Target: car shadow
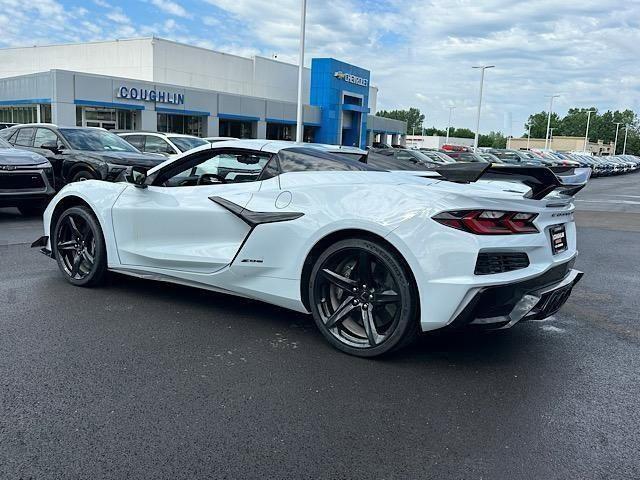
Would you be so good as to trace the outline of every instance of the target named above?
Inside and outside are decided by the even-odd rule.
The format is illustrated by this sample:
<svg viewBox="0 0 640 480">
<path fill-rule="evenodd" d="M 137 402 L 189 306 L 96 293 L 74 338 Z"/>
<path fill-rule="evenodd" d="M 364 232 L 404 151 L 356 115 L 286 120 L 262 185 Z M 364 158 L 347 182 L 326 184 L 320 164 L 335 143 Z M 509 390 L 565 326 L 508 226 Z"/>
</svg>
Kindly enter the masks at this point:
<svg viewBox="0 0 640 480">
<path fill-rule="evenodd" d="M 137 278 L 124 275 L 111 273 L 108 278 L 108 288 L 118 290 L 146 298 L 169 301 L 180 309 L 192 309 L 212 312 L 212 318 L 223 314 L 225 318 L 233 317 L 235 322 L 243 322 L 248 331 L 254 331 L 256 336 L 264 335 L 266 331 L 275 329 L 294 336 L 315 348 L 326 348 L 330 352 L 334 351 L 317 329 L 311 315 L 300 313 L 256 300 L 180 285 Z M 438 363 L 462 365 L 467 364 L 476 366 L 480 364 L 509 362 L 526 354 L 523 345 L 531 345 L 530 330 L 529 334 L 519 326 L 517 330 L 487 331 L 472 329 L 443 330 L 421 334 L 413 344 L 401 350 L 376 358 L 377 362 L 400 364 L 411 364 Z M 362 359 L 350 357 L 357 361 Z"/>
</svg>

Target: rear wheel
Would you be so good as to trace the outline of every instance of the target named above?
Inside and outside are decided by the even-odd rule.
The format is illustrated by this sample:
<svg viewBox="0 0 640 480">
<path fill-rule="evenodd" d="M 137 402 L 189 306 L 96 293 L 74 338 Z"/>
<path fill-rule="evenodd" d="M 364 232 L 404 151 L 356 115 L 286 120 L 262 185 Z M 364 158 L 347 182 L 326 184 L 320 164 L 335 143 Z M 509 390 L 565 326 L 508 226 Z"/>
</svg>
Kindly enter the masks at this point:
<svg viewBox="0 0 640 480">
<path fill-rule="evenodd" d="M 84 170 L 81 171 L 73 175 L 71 182 L 78 182 L 88 180 L 96 179 L 96 178 L 91 172 Z"/>
<path fill-rule="evenodd" d="M 335 243 L 319 256 L 313 268 L 309 288 L 310 305 L 314 319 L 318 327 L 331 344 L 344 352 L 361 357 L 372 357 L 386 353 L 406 345 L 414 339 L 418 330 L 418 301 L 416 289 L 409 273 L 395 252 L 376 242 L 360 239 L 348 239 Z"/>
<path fill-rule="evenodd" d="M 107 268 L 106 249 L 102 231 L 97 220 L 88 208 L 77 205 L 66 210 L 61 214 L 56 223 L 53 236 L 52 248 L 59 267 L 67 280 L 71 283 L 78 286 L 93 286 L 99 284 L 104 278 Z"/>
</svg>

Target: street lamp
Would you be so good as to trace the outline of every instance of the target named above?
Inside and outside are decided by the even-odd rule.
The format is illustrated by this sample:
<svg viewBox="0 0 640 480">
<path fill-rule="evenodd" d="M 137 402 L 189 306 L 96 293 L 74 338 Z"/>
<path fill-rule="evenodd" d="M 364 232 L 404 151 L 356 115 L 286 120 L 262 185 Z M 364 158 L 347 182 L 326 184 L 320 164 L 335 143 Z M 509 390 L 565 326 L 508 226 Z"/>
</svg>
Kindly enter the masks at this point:
<svg viewBox="0 0 640 480">
<path fill-rule="evenodd" d="M 527 144 L 527 150 L 530 151 L 530 147 L 531 129 L 531 122 L 528 122 L 528 127 Z"/>
<path fill-rule="evenodd" d="M 478 107 L 477 110 L 476 126 L 474 142 L 474 152 L 477 152 L 478 146 L 479 132 L 480 118 L 482 98 L 483 90 L 483 86 L 485 70 L 490 68 L 494 68 L 494 65 L 487 65 L 483 66 L 473 66 L 472 68 L 481 70 L 480 86 L 479 93 Z"/>
<path fill-rule="evenodd" d="M 553 106 L 553 98 L 557 98 L 561 95 L 552 95 L 546 97 L 550 98 L 550 105 L 548 115 L 547 127 L 546 131 L 545 144 L 545 150 L 548 150 L 549 146 L 549 145 L 550 123 Z"/>
<path fill-rule="evenodd" d="M 586 127 L 585 138 L 584 143 L 583 152 L 587 153 L 588 136 L 590 121 L 590 115 L 596 111 L 594 110 L 589 110 L 587 111 L 588 115 Z"/>
<path fill-rule="evenodd" d="M 457 107 L 453 106 L 450 106 L 449 109 L 449 117 L 446 132 L 446 137 L 445 144 L 448 144 L 449 142 L 449 136 L 451 123 L 452 115 L 453 110 Z"/>
<path fill-rule="evenodd" d="M 615 156 L 617 152 L 617 143 L 619 130 L 619 126 L 624 123 L 622 122 L 614 122 L 616 125 L 616 132 L 615 136 L 614 145 L 613 155 Z"/>
<path fill-rule="evenodd" d="M 626 153 L 627 138 L 628 132 L 628 124 L 625 124 L 625 134 L 624 141 L 623 150 L 622 154 L 625 155 Z"/>
<path fill-rule="evenodd" d="M 305 40 L 306 9 L 307 5 L 307 0 L 301 0 L 301 16 L 300 29 L 299 52 L 298 84 L 297 99 L 297 111 L 296 134 L 296 142 L 303 142 L 303 132 L 304 128 L 303 121 L 303 102 L 302 104 L 303 86 L 304 60 Z"/>
</svg>

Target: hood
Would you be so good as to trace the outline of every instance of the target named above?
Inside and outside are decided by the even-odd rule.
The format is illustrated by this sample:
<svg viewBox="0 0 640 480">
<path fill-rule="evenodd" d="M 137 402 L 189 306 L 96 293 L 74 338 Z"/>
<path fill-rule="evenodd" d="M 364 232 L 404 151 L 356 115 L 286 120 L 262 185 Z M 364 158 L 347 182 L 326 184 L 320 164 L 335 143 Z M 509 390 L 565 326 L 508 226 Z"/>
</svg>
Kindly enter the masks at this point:
<svg viewBox="0 0 640 480">
<path fill-rule="evenodd" d="M 150 168 L 160 164 L 166 160 L 166 157 L 159 155 L 134 152 L 116 152 L 103 151 L 99 152 L 82 152 L 89 156 L 103 161 L 108 163 L 126 166 L 140 166 Z"/>
<path fill-rule="evenodd" d="M 44 156 L 27 150 L 21 150 L 13 148 L 0 148 L 0 166 L 13 166 L 17 167 L 21 166 L 38 165 L 44 164 L 48 162 Z"/>
</svg>

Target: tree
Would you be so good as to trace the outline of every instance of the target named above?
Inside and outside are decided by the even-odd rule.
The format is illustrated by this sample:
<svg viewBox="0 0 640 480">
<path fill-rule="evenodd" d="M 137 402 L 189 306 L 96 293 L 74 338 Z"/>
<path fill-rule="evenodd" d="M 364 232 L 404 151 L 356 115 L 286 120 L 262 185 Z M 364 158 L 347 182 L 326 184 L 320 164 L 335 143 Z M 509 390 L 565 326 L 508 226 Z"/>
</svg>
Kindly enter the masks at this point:
<svg viewBox="0 0 640 480">
<path fill-rule="evenodd" d="M 488 135 L 482 134 L 479 135 L 478 144 L 479 147 L 486 147 L 503 149 L 506 148 L 507 140 L 505 136 L 501 132 L 497 132 L 491 131 Z"/>
<path fill-rule="evenodd" d="M 543 111 L 538 113 L 530 115 L 524 127 L 525 131 L 529 132 L 529 125 L 531 128 L 531 138 L 546 138 L 547 128 L 548 112 Z M 551 119 L 550 128 L 554 128 L 554 130 L 558 128 L 561 120 L 558 114 L 552 112 Z M 554 134 L 558 134 L 557 129 Z"/>
<path fill-rule="evenodd" d="M 384 110 L 377 112 L 377 116 L 399 120 L 407 122 L 407 134 L 413 134 L 414 130 L 417 135 L 422 134 L 422 128 L 425 117 L 418 108 L 412 107 L 406 110 L 396 110 L 388 111 Z"/>
</svg>

